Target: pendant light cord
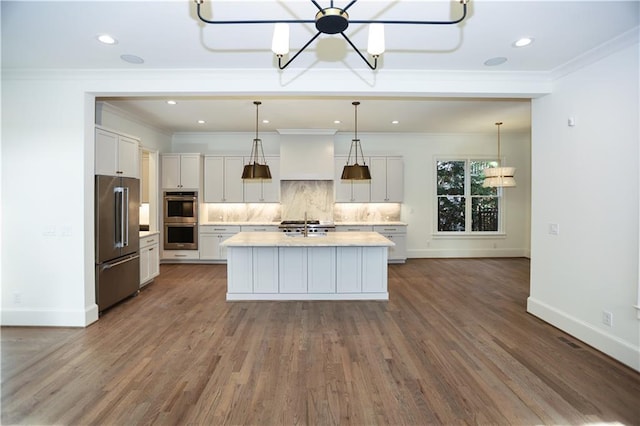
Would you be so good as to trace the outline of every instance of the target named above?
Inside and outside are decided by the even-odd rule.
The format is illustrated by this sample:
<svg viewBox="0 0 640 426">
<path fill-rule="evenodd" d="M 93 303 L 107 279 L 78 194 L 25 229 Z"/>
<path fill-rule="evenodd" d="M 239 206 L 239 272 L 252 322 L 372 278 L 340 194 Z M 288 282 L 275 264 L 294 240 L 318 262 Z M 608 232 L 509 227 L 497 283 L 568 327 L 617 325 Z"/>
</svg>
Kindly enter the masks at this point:
<svg viewBox="0 0 640 426">
<path fill-rule="evenodd" d="M 259 105 L 262 103 L 259 101 L 254 101 L 254 103 L 256 106 L 256 134 L 255 139 L 258 139 L 258 124 L 259 120 L 258 115 L 258 111 Z"/>
<path fill-rule="evenodd" d="M 354 105 L 355 117 L 354 139 L 355 145 L 356 143 L 355 158 L 355 164 L 359 164 L 358 161 L 358 154 L 359 142 L 357 132 L 358 125 L 357 114 L 357 108 L 360 103 L 361 102 L 355 101 L 351 103 Z"/>
<path fill-rule="evenodd" d="M 502 122 L 495 122 L 496 126 L 498 126 L 498 157 L 497 162 L 499 168 L 501 165 L 501 149 L 500 130 L 500 126 L 504 123 Z"/>
</svg>

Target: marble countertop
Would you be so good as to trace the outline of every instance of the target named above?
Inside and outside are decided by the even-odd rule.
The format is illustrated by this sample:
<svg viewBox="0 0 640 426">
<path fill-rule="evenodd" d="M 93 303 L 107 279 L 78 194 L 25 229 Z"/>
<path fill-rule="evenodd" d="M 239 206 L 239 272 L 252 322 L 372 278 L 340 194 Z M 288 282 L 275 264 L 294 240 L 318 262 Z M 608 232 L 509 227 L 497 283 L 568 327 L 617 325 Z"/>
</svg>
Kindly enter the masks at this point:
<svg viewBox="0 0 640 426">
<path fill-rule="evenodd" d="M 214 222 L 201 222 L 200 225 L 205 226 L 211 226 L 209 225 L 218 226 L 276 226 L 280 225 L 280 222 L 266 222 L 262 221 L 248 222 L 237 222 L 229 221 L 225 222 L 219 221 Z"/>
<path fill-rule="evenodd" d="M 317 246 L 321 247 L 352 246 L 395 246 L 395 243 L 376 232 L 332 232 L 319 236 L 301 237 L 303 236 L 288 236 L 288 234 L 281 232 L 240 232 L 221 243 L 222 246 L 233 247 L 302 247 Z"/>
<path fill-rule="evenodd" d="M 377 221 L 373 222 L 351 221 L 346 221 L 342 222 L 333 222 L 337 226 L 376 226 L 380 225 L 387 226 L 407 226 L 407 223 L 399 221 Z M 280 225 L 280 222 L 201 222 L 200 225 L 205 226 L 209 225 L 220 226 L 276 226 Z"/>
<path fill-rule="evenodd" d="M 157 234 L 159 234 L 159 231 L 140 231 L 139 233 L 139 237 L 141 238 L 152 235 Z"/>
<path fill-rule="evenodd" d="M 390 226 L 407 226 L 407 223 L 399 221 L 374 221 L 370 222 L 354 221 L 346 221 L 342 222 L 335 222 L 336 226 Z"/>
</svg>

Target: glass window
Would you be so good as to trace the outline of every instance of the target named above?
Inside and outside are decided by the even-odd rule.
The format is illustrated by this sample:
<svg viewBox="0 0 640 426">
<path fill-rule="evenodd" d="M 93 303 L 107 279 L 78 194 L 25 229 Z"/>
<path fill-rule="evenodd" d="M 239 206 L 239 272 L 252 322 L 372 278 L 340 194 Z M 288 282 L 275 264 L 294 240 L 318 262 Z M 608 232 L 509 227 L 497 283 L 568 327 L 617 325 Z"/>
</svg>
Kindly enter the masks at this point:
<svg viewBox="0 0 640 426">
<path fill-rule="evenodd" d="M 437 208 L 438 232 L 457 232 L 461 233 L 496 232 L 501 230 L 500 200 L 501 192 L 498 188 L 486 188 L 482 186 L 484 178 L 483 170 L 496 163 L 488 160 L 438 160 L 436 181 L 437 189 Z"/>
</svg>

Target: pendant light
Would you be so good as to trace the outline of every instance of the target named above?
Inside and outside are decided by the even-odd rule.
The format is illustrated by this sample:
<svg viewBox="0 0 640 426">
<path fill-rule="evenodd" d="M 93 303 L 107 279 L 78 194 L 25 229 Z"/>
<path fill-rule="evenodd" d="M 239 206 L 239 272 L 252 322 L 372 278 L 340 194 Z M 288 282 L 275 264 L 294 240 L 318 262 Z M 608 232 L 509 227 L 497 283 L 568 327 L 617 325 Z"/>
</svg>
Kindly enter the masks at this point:
<svg viewBox="0 0 640 426">
<path fill-rule="evenodd" d="M 249 163 L 243 167 L 242 179 L 271 179 L 271 175 L 269 167 L 266 163 L 263 150 L 262 140 L 258 138 L 258 108 L 261 103 L 260 101 L 253 101 L 254 105 L 256 105 L 256 136 L 253 140 L 251 153 Z M 262 163 L 259 162 L 261 158 Z"/>
<path fill-rule="evenodd" d="M 501 159 L 500 132 L 500 126 L 504 123 L 500 122 L 496 122 L 495 124 L 498 128 L 498 158 L 496 167 L 490 167 L 483 170 L 485 177 L 483 183 L 483 187 L 516 187 L 516 182 L 514 176 L 516 168 L 512 167 L 504 167 L 500 166 Z"/>
<path fill-rule="evenodd" d="M 347 163 L 344 167 L 342 172 L 341 179 L 346 180 L 370 180 L 371 176 L 369 168 L 366 164 L 362 151 L 360 139 L 357 136 L 357 106 L 361 103 L 357 101 L 351 102 L 355 109 L 355 134 L 352 140 Z M 350 164 L 352 157 L 353 153 L 353 164 Z M 359 156 L 362 163 L 362 165 L 359 164 Z"/>
</svg>

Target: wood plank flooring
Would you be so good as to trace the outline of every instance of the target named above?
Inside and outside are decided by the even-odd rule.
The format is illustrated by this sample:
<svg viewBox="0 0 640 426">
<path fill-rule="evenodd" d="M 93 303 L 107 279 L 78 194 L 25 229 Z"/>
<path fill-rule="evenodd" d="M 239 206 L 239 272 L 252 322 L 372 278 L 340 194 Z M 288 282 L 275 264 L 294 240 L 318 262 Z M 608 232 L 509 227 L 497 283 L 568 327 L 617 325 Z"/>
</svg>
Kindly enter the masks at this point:
<svg viewBox="0 0 640 426">
<path fill-rule="evenodd" d="M 85 329 L 57 328 L 2 328 L 2 424 L 93 424 L 312 425 L 541 424 L 580 424 L 606 422 L 640 425 L 640 375 L 525 312 L 530 264 L 527 259 L 412 259 L 403 265 L 389 265 L 389 302 L 225 302 L 226 265 L 162 265 L 160 277 L 136 296 L 106 312 L 98 322 Z"/>
</svg>

